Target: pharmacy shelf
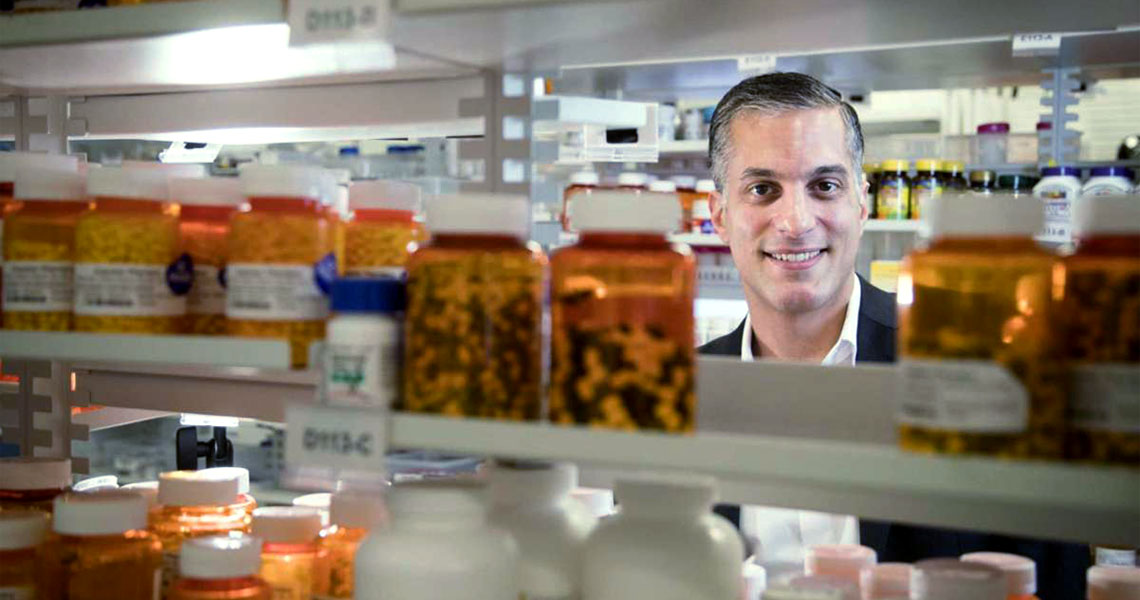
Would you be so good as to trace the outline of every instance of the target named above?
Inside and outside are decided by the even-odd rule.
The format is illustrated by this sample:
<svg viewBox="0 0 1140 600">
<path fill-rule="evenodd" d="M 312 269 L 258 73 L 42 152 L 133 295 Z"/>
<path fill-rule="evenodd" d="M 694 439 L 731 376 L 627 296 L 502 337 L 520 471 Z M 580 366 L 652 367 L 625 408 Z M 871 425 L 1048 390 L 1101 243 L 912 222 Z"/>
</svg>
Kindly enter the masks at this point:
<svg viewBox="0 0 1140 600">
<path fill-rule="evenodd" d="M 691 246 L 706 247 L 726 247 L 726 244 L 715 234 L 693 233 L 684 233 L 682 234 L 671 234 L 668 239 L 675 243 L 683 243 Z"/>
<path fill-rule="evenodd" d="M 72 423 L 87 426 L 89 432 L 97 431 L 174 415 L 178 413 L 167 411 L 162 411 L 116 407 L 102 407 L 72 416 Z"/>
<path fill-rule="evenodd" d="M 707 155 L 708 151 L 708 139 L 695 139 L 693 140 L 667 140 L 659 142 L 659 154 L 664 156 L 683 155 Z"/>
<path fill-rule="evenodd" d="M 0 334 L 0 358 L 46 360 L 68 362 L 105 361 L 109 359 L 141 365 L 150 364 L 217 366 L 240 368 L 288 368 L 290 361 L 289 345 L 283 340 L 195 336 L 101 334 L 69 332 L 28 332 L 7 330 Z"/>
<path fill-rule="evenodd" d="M 919 220 L 890 220 L 868 219 L 864 226 L 864 233 L 917 233 L 923 229 L 923 222 Z"/>
</svg>

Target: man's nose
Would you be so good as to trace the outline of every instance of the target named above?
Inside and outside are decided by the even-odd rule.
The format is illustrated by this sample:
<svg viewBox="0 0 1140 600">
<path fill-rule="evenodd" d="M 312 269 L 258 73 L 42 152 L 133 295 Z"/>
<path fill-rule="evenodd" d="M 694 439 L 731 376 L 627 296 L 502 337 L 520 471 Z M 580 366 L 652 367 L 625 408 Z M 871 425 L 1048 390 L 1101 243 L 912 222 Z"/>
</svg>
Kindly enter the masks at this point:
<svg viewBox="0 0 1140 600">
<path fill-rule="evenodd" d="M 789 237 L 800 237 L 812 230 L 815 225 L 815 216 L 811 211 L 810 200 L 804 192 L 800 191 L 787 195 L 781 199 L 776 217 L 776 225 L 779 232 Z"/>
</svg>

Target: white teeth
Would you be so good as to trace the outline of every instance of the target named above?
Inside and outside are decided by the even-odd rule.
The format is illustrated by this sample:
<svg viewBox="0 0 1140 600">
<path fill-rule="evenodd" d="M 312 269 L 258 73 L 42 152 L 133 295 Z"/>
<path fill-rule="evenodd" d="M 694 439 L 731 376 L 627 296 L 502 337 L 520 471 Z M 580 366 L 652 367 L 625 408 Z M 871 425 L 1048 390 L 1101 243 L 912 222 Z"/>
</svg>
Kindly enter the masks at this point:
<svg viewBox="0 0 1140 600">
<path fill-rule="evenodd" d="M 778 260 L 788 262 L 804 262 L 813 259 L 822 252 L 819 250 L 814 250 L 816 251 L 783 254 L 777 253 L 772 253 L 769 255 Z"/>
</svg>

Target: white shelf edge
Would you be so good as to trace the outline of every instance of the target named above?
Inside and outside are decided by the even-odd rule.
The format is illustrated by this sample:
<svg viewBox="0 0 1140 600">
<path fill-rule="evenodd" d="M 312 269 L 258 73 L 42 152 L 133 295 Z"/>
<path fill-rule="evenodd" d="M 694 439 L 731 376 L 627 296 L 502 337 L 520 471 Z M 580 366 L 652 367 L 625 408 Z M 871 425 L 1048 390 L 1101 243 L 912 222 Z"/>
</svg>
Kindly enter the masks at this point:
<svg viewBox="0 0 1140 600">
<path fill-rule="evenodd" d="M 87 426 L 91 432 L 145 421 L 177 414 L 176 412 L 106 406 L 72 416 L 72 423 Z"/>
<path fill-rule="evenodd" d="M 708 150 L 708 139 L 699 139 L 697 140 L 667 140 L 659 142 L 659 154 L 664 155 L 691 154 L 707 154 Z"/>
<path fill-rule="evenodd" d="M 870 218 L 865 222 L 864 229 L 865 233 L 893 232 L 908 233 L 917 233 L 921 231 L 923 227 L 923 222 L 919 220 L 894 220 L 876 219 Z"/>
<path fill-rule="evenodd" d="M 30 332 L 5 330 L 0 335 L 0 358 L 53 360 L 66 362 L 111 360 L 128 363 L 247 367 L 258 368 L 288 368 L 290 363 L 289 345 L 285 340 L 203 336 L 103 334 L 70 332 Z"/>
</svg>

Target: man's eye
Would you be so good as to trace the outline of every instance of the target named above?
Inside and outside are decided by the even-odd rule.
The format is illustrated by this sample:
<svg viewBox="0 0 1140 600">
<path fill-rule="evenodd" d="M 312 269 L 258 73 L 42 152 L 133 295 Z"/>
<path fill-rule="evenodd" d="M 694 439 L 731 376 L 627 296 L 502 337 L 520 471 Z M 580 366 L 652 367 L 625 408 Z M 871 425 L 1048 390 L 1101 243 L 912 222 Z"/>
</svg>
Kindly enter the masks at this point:
<svg viewBox="0 0 1140 600">
<path fill-rule="evenodd" d="M 833 193 L 839 190 L 840 186 L 836 182 L 830 181 L 821 181 L 816 184 L 816 189 L 822 193 L 828 194 Z"/>
<path fill-rule="evenodd" d="M 766 196 L 772 194 L 774 190 L 774 187 L 768 184 L 762 183 L 754 184 L 749 188 L 749 192 L 754 195 L 761 196 Z"/>
</svg>

